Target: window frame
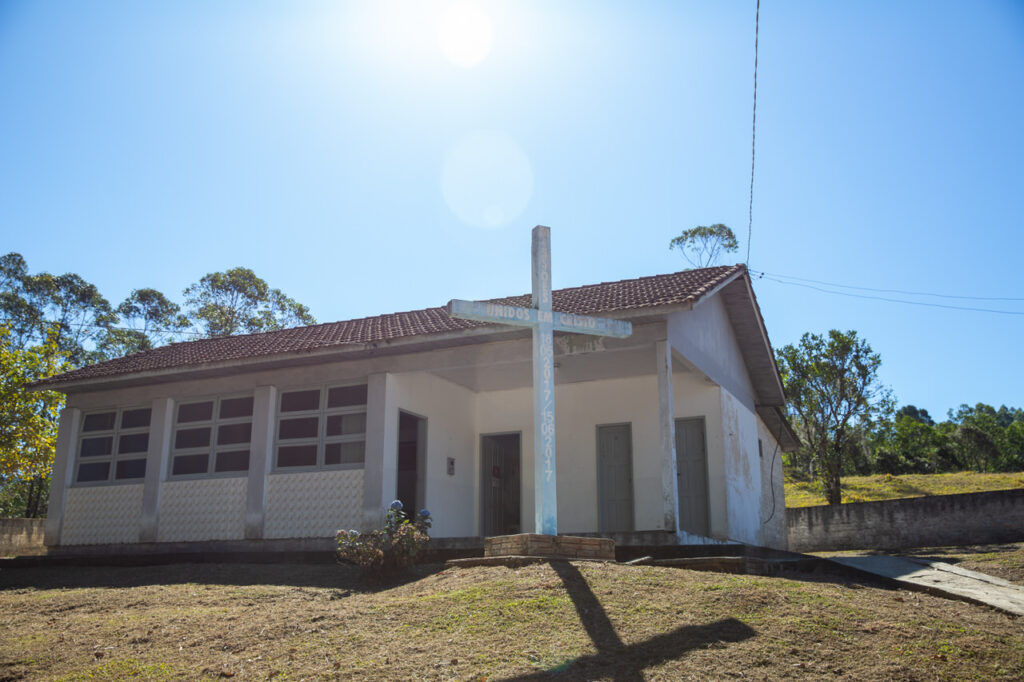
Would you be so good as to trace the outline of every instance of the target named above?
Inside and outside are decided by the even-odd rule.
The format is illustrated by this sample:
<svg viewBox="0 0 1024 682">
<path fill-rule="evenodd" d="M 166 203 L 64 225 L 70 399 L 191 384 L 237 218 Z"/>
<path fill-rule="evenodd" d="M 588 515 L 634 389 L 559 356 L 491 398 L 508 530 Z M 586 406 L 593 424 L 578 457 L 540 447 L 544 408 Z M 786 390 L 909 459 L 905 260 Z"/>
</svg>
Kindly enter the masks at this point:
<svg viewBox="0 0 1024 682">
<path fill-rule="evenodd" d="M 71 487 L 90 487 L 114 485 L 141 485 L 145 481 L 152 424 L 152 404 L 142 404 L 122 407 L 110 407 L 98 409 L 83 410 L 76 441 L 76 448 L 74 456 L 74 475 Z M 108 437 L 112 438 L 110 454 L 82 458 L 82 442 L 89 438 Z M 106 478 L 102 480 L 79 481 L 80 470 L 83 463 L 110 463 Z M 121 436 L 139 435 L 145 433 L 147 438 L 147 447 L 143 452 L 120 453 Z M 142 477 L 116 478 L 118 461 L 145 461 Z M 113 428 L 93 431 L 85 431 L 86 420 L 90 415 L 107 414 L 113 412 L 115 416 Z M 142 427 L 122 427 L 123 413 L 137 410 L 150 410 L 149 423 Z"/>
<path fill-rule="evenodd" d="M 171 427 L 169 453 L 165 479 L 170 482 L 179 481 L 248 477 L 252 461 L 252 439 L 255 416 L 255 394 L 243 392 L 193 397 L 183 400 L 175 400 L 174 418 Z M 249 457 L 245 470 L 215 472 L 217 451 L 240 450 L 244 447 L 248 451 Z M 245 423 L 250 425 L 249 442 L 217 447 L 217 435 L 220 426 Z M 209 428 L 210 437 L 208 445 L 188 448 L 177 448 L 175 445 L 178 429 Z M 175 457 L 207 454 L 207 466 L 205 472 L 178 474 L 173 473 Z M 246 416 L 221 419 L 220 414 L 222 401 L 250 397 L 253 401 L 253 412 Z M 179 422 L 181 406 L 206 402 L 213 402 L 211 417 L 207 420 L 184 422 Z"/>
<path fill-rule="evenodd" d="M 327 407 L 329 392 L 333 389 L 359 387 L 369 387 L 366 382 L 294 386 L 279 390 L 275 406 L 273 447 L 270 473 L 306 473 L 320 471 L 365 470 L 366 444 L 366 425 L 368 398 L 367 403 L 331 408 Z M 351 463 L 325 464 L 327 445 L 348 443 L 363 442 L 363 457 L 360 463 Z M 316 463 L 311 465 L 279 466 L 279 450 L 282 445 L 287 446 L 316 445 Z M 281 440 L 280 435 L 282 420 L 307 418 L 316 416 L 318 420 L 316 437 L 307 437 Z M 327 436 L 327 425 L 329 416 L 364 415 L 364 428 L 361 433 Z M 286 394 L 310 391 L 319 390 L 319 401 L 317 410 L 307 410 L 282 412 L 282 404 Z"/>
</svg>

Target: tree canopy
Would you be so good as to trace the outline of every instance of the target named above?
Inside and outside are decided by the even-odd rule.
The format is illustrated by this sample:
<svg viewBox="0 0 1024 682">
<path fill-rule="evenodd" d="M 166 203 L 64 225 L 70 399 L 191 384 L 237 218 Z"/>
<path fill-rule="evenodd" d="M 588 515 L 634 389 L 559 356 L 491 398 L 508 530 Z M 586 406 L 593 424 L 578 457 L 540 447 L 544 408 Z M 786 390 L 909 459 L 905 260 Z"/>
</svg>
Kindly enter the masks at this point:
<svg viewBox="0 0 1024 682">
<path fill-rule="evenodd" d="M 189 311 L 208 337 L 228 336 L 233 334 L 262 332 L 316 323 L 308 308 L 287 296 L 277 289 L 272 289 L 249 268 L 237 267 L 224 272 L 210 273 L 186 289 L 184 293 Z"/>
<path fill-rule="evenodd" d="M 717 264 L 720 257 L 725 253 L 738 251 L 738 241 L 731 229 L 723 224 L 715 224 L 710 226 L 699 226 L 685 230 L 681 234 L 670 241 L 669 248 L 678 250 L 691 265 L 696 268 L 702 268 Z"/>
<path fill-rule="evenodd" d="M 829 504 L 841 503 L 840 480 L 846 460 L 875 420 L 888 416 L 892 407 L 891 391 L 881 384 L 877 374 L 882 360 L 855 331 L 830 330 L 826 336 L 805 333 L 798 344 L 784 346 L 777 351 L 777 361 L 788 399 L 789 410 L 801 439 L 803 455 L 809 459 L 822 482 Z"/>
<path fill-rule="evenodd" d="M 134 290 L 115 310 L 116 324 L 105 331 L 97 346 L 98 350 L 106 357 L 117 357 L 163 345 L 175 340 L 193 325 L 188 317 L 183 314 L 179 305 L 171 301 L 159 291 L 151 288 L 143 288 Z"/>
<path fill-rule="evenodd" d="M 64 395 L 51 391 L 31 392 L 28 387 L 32 382 L 64 370 L 68 366 L 64 352 L 59 347 L 56 330 L 46 338 L 42 344 L 22 349 L 12 343 L 12 336 L 6 325 L 0 325 L 0 489 L 21 482 L 31 482 L 26 516 L 37 516 L 40 511 L 39 499 L 45 481 L 49 479 L 53 458 L 59 412 L 64 403 Z"/>
</svg>

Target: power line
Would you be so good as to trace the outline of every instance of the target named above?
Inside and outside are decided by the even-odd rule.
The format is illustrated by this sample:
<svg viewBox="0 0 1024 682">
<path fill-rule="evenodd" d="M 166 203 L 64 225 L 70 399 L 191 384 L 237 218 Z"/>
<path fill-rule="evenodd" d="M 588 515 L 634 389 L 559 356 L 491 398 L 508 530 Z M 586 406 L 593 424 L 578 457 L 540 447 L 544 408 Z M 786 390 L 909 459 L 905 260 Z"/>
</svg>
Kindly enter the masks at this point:
<svg viewBox="0 0 1024 682">
<path fill-rule="evenodd" d="M 984 312 L 986 313 L 1024 316 L 1024 311 L 1012 311 L 942 304 L 891 298 L 831 290 L 808 284 L 792 281 L 787 281 L 762 274 L 762 278 L 786 285 L 803 287 L 825 293 L 863 299 L 884 301 L 904 304 L 964 311 Z"/>
<path fill-rule="evenodd" d="M 752 149 L 751 174 L 749 194 L 747 251 L 745 263 L 749 266 L 749 260 L 752 229 L 752 216 L 755 160 L 756 140 L 756 105 L 757 83 L 758 51 L 759 27 L 759 0 L 757 0 L 755 18 L 755 49 L 753 97 L 752 134 Z"/>
<path fill-rule="evenodd" d="M 952 299 L 989 301 L 1024 301 L 1024 297 L 988 297 L 955 295 L 892 289 L 875 288 L 841 284 L 780 274 L 754 270 L 749 271 L 755 274 L 800 282 L 806 282 L 840 288 L 886 293 L 893 293 L 917 296 L 925 296 Z"/>
</svg>

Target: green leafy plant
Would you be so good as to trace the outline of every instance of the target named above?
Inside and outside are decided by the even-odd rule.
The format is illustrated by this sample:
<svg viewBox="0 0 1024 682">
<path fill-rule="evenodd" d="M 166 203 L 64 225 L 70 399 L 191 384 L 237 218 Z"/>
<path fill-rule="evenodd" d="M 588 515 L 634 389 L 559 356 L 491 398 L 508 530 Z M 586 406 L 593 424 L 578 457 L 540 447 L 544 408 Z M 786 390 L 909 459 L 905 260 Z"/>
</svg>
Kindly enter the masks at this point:
<svg viewBox="0 0 1024 682">
<path fill-rule="evenodd" d="M 417 557 L 429 542 L 429 531 L 432 521 L 429 511 L 423 508 L 411 521 L 400 500 L 394 500 L 386 512 L 384 528 L 361 534 L 356 530 L 339 530 L 336 536 L 338 561 L 358 566 L 363 577 L 378 580 L 406 571 L 414 565 Z"/>
</svg>

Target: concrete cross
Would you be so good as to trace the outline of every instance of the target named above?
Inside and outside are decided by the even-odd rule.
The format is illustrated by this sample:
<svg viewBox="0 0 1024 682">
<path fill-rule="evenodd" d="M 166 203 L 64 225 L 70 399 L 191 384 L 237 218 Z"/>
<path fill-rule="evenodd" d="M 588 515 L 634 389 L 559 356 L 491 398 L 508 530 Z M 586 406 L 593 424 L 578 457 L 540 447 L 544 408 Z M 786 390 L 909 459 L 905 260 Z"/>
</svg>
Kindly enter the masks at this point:
<svg viewBox="0 0 1024 682">
<path fill-rule="evenodd" d="M 552 313 L 550 228 L 537 225 L 532 232 L 532 299 L 530 308 L 483 302 L 453 300 L 448 303 L 448 314 L 452 317 L 494 323 L 531 327 L 533 336 L 534 469 L 535 493 L 535 532 L 548 535 L 557 535 L 557 488 L 556 484 L 553 333 L 557 331 L 623 338 L 631 335 L 632 327 L 629 322 L 567 313 Z"/>
</svg>

